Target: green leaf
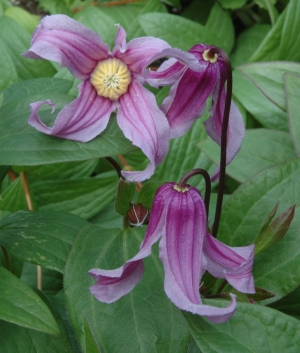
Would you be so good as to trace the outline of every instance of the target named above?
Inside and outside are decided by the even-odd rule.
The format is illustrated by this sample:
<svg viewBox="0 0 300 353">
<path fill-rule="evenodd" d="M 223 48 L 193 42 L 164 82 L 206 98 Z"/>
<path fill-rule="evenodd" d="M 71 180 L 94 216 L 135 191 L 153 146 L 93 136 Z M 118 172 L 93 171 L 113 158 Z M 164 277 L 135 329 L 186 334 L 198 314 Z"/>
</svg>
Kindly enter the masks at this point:
<svg viewBox="0 0 300 353">
<path fill-rule="evenodd" d="M 275 295 L 264 289 L 256 286 L 255 289 L 255 293 L 253 294 L 247 294 L 247 298 L 249 298 L 255 301 L 260 301 L 268 299 L 273 298 Z"/>
<path fill-rule="evenodd" d="M 47 268 L 63 272 L 66 260 L 76 237 L 89 223 L 78 217 L 67 213 L 51 212 L 42 212 L 24 211 L 13 214 L 7 216 L 0 221 L 0 243 L 4 245 L 10 252 L 25 261 L 43 266 Z"/>
<path fill-rule="evenodd" d="M 241 149 L 233 160 L 228 166 L 226 170 L 228 175 L 234 179 L 242 183 L 264 169 L 293 157 L 295 157 L 294 149 L 288 133 L 281 131 L 262 129 L 254 129 L 250 130 L 246 130 L 245 137 L 242 143 Z M 202 151 L 215 163 L 219 163 L 219 157 L 220 149 L 218 145 L 209 138 L 200 142 L 199 145 Z"/>
<path fill-rule="evenodd" d="M 163 162 L 156 170 L 152 179 L 161 180 L 165 180 L 178 182 L 189 170 L 200 167 L 207 170 L 211 174 L 215 169 L 215 165 L 207 158 L 205 154 L 198 149 L 197 144 L 208 137 L 204 127 L 202 119 L 198 119 L 188 133 L 181 137 L 171 140 L 170 143 L 169 153 Z M 189 183 L 202 191 L 205 189 L 205 183 L 202 177 L 198 177 L 190 180 Z"/>
<path fill-rule="evenodd" d="M 149 13 L 139 17 L 139 21 L 141 26 L 147 35 L 161 38 L 167 41 L 171 46 L 178 47 L 184 50 L 189 50 L 194 45 L 198 43 L 214 44 L 221 47 L 228 52 L 232 49 L 234 38 L 233 26 L 230 16 L 216 3 L 211 12 L 208 20 L 205 26 L 202 25 L 176 15 L 160 13 Z"/>
<path fill-rule="evenodd" d="M 157 190 L 164 182 L 155 180 L 151 180 L 144 184 L 141 190 L 138 195 L 137 203 L 140 203 L 149 210 L 151 211 L 154 198 L 155 195 Z"/>
<path fill-rule="evenodd" d="M 5 15 L 13 19 L 31 34 L 32 34 L 35 29 L 39 23 L 40 21 L 38 17 L 39 16 L 33 15 L 31 14 L 20 7 L 14 6 L 10 6 L 12 7 L 8 7 L 5 11 Z"/>
<path fill-rule="evenodd" d="M 36 77 L 49 77 L 55 75 L 55 70 L 49 62 L 41 60 L 31 60 L 20 55 L 30 48 L 31 35 L 19 24 L 9 17 L 4 16 L 0 18 L 0 25 L 1 29 L 0 34 L 0 40 L 5 49 L 6 55 L 10 56 L 9 62 L 13 64 L 14 68 L 14 71 L 17 75 L 17 80 L 24 80 Z M 3 71 L 5 75 L 6 66 L 1 66 L 1 76 Z M 0 86 L 1 90 L 6 86 Z"/>
<path fill-rule="evenodd" d="M 23 186 L 21 180 L 21 178 L 17 178 L 16 180 L 11 183 L 9 187 L 5 189 L 5 190 L 2 194 L 2 199 L 0 202 L 0 210 L 15 212 L 21 210 L 26 210 L 28 209 L 27 205 L 24 191 Z"/>
<path fill-rule="evenodd" d="M 223 207 L 218 239 L 223 242 L 231 246 L 244 246 L 252 243 L 256 235 L 265 221 L 266 217 L 273 208 L 279 198 L 280 200 L 280 205 L 278 209 L 279 214 L 295 203 L 300 205 L 300 190 L 299 183 L 294 183 L 298 178 L 300 171 L 300 159 L 292 159 L 269 168 L 258 174 L 242 185 L 236 191 L 226 202 Z M 299 239 L 299 235 L 300 219 L 297 213 L 298 209 L 296 209 L 294 220 L 285 237 L 271 248 L 256 256 L 253 269 L 253 273 L 255 281 L 255 285 L 263 288 L 275 294 L 277 300 L 284 296 L 300 284 L 300 272 L 294 270 L 300 266 L 300 250 L 298 245 Z"/>
<path fill-rule="evenodd" d="M 115 209 L 120 215 L 125 216 L 126 216 L 128 211 L 130 208 L 131 202 L 134 196 L 136 187 L 135 183 L 133 183 L 127 182 L 122 179 L 121 178 L 118 184 L 117 194 L 115 202 Z"/>
<path fill-rule="evenodd" d="M 219 1 L 223 8 L 230 9 L 236 9 L 241 7 L 244 6 L 247 1 L 248 0 L 219 0 Z"/>
<path fill-rule="evenodd" d="M 299 30 L 300 8 L 300 4 L 298 0 L 290 0 L 286 8 L 278 18 L 275 24 L 250 59 L 250 61 L 271 61 L 278 60 L 299 61 L 300 55 L 298 48 L 300 44 Z"/>
<path fill-rule="evenodd" d="M 287 72 L 293 73 L 300 74 L 300 64 L 296 63 L 282 62 L 273 62 L 271 63 L 260 63 L 248 64 L 241 66 L 238 68 L 261 92 L 274 104 L 284 111 L 286 111 L 286 104 L 284 88 L 284 79 L 283 74 Z"/>
<path fill-rule="evenodd" d="M 0 349 L 1 353 L 41 353 L 39 352 L 48 353 L 74 353 L 71 346 L 67 331 L 62 320 L 57 311 L 52 304 L 42 292 L 38 292 L 38 294 L 45 303 L 45 304 L 51 311 L 58 325 L 60 333 L 60 336 L 55 336 L 34 330 L 29 329 L 3 321 L 0 321 L 0 329 L 1 333 L 0 338 Z"/>
<path fill-rule="evenodd" d="M 0 184 L 4 178 L 5 177 L 7 173 L 10 168 L 9 166 L 0 166 Z"/>
<path fill-rule="evenodd" d="M 192 335 L 202 353 L 222 353 L 226 352 L 237 353 L 244 353 L 263 352 L 269 353 L 282 352 L 298 352 L 300 344 L 300 322 L 297 320 L 270 308 L 257 305 L 243 303 L 239 303 L 235 314 L 227 323 L 216 325 L 208 322 L 207 320 L 200 316 L 184 313 Z M 206 304 L 216 305 L 218 301 L 205 301 Z"/>
<path fill-rule="evenodd" d="M 237 70 L 233 70 L 233 91 L 234 95 L 243 105 L 255 118 L 258 121 L 266 128 L 279 130 L 288 131 L 287 121 L 287 117 L 286 113 L 276 106 L 270 100 L 265 97 L 261 91 L 240 72 Z"/>
<path fill-rule="evenodd" d="M 260 253 L 273 246 L 284 237 L 287 232 L 294 217 L 295 207 L 297 205 L 293 205 L 286 210 L 282 213 L 267 227 L 264 232 L 260 234 L 258 238 L 254 240 L 255 246 L 255 255 Z"/>
<path fill-rule="evenodd" d="M 300 76 L 292 74 L 287 72 L 288 73 L 284 73 L 284 83 L 286 96 L 287 116 L 289 125 L 289 129 L 295 149 L 297 156 L 300 156 L 300 134 L 299 111 L 299 103 L 300 81 Z"/>
<path fill-rule="evenodd" d="M 48 180 L 36 182 L 31 184 L 31 189 L 36 201 L 39 210 L 48 212 L 50 211 L 69 212 L 86 219 L 94 216 L 112 202 L 115 196 L 118 178 L 115 172 L 109 172 L 93 178 L 82 178 L 74 180 Z"/>
<path fill-rule="evenodd" d="M 269 305 L 270 307 L 278 310 L 288 315 L 294 316 L 295 317 L 299 319 L 300 317 L 300 304 L 299 300 L 300 290 L 300 286 L 293 291 L 278 301 Z"/>
<path fill-rule="evenodd" d="M 76 238 L 65 269 L 65 291 L 67 307 L 71 321 L 79 339 L 83 351 L 85 346 L 84 329 L 84 315 L 88 321 L 91 332 L 102 353 L 163 352 L 181 353 L 185 351 L 189 338 L 189 333 L 179 311 L 168 299 L 163 290 L 163 270 L 156 252 L 145 260 L 145 275 L 139 284 L 128 294 L 114 303 L 110 304 L 101 303 L 94 298 L 87 288 L 96 282 L 87 273 L 92 268 L 101 268 L 112 269 L 118 267 L 137 252 L 145 230 L 135 228 L 125 231 L 118 229 L 101 229 L 92 225 Z"/>
<path fill-rule="evenodd" d="M 8 271 L 2 267 L 0 267 L 0 285 L 1 289 L 0 296 L 0 304 L 1 308 L 0 315 L 0 319 L 12 323 L 25 327 L 50 334 L 58 335 L 60 332 L 56 322 L 47 306 L 31 288 L 30 288 L 20 280 Z"/>
<path fill-rule="evenodd" d="M 84 319 L 84 326 L 85 344 L 85 352 L 88 353 L 101 353 L 101 352 L 93 335 L 91 331 L 91 329 L 87 319 L 85 317 Z"/>
<path fill-rule="evenodd" d="M 0 110 L 0 127 L 1 131 L 0 144 L 0 160 L 2 165 L 35 165 L 74 161 L 96 158 L 126 153 L 133 150 L 132 144 L 126 139 L 118 127 L 114 118 L 112 118 L 104 132 L 90 142 L 84 143 L 62 139 L 52 136 L 46 135 L 36 130 L 28 124 L 29 111 L 28 104 L 40 100 L 50 99 L 62 108 L 65 105 L 70 102 L 71 98 L 63 93 L 70 89 L 72 83 L 69 81 L 51 78 L 46 79 L 40 79 L 21 82 L 3 91 L 3 104 Z M 45 116 L 51 117 L 50 111 L 44 111 L 40 114 L 46 113 Z"/>
</svg>

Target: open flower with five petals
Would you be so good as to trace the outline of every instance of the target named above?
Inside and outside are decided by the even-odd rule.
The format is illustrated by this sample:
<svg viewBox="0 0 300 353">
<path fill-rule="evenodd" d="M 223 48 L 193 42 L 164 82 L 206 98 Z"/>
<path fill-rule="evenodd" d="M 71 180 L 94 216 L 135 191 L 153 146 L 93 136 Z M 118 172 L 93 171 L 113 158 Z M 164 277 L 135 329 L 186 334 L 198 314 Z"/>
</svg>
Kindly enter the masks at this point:
<svg viewBox="0 0 300 353">
<path fill-rule="evenodd" d="M 64 15 L 53 15 L 44 18 L 34 32 L 30 49 L 22 55 L 35 59 L 46 59 L 58 62 L 62 66 L 66 66 L 74 76 L 83 81 L 78 85 L 79 97 L 63 108 L 58 114 L 52 127 L 48 127 L 40 118 L 38 113 L 41 106 L 48 103 L 55 110 L 55 104 L 48 100 L 36 102 L 30 105 L 31 111 L 29 122 L 32 126 L 43 133 L 77 141 L 86 142 L 100 134 L 107 126 L 111 113 L 117 110 L 117 122 L 126 137 L 142 150 L 151 162 L 143 172 L 123 172 L 124 176 L 132 180 L 139 181 L 149 178 L 153 173 L 157 165 L 162 162 L 168 151 L 169 137 L 169 125 L 164 113 L 158 108 L 154 95 L 142 86 L 144 80 L 142 72 L 152 56 L 170 47 L 165 41 L 151 37 L 137 38 L 126 43 L 126 34 L 123 28 L 119 25 L 115 38 L 115 45 L 111 53 L 108 45 L 104 43 L 99 35 L 72 19 Z M 198 64 L 194 57 L 188 53 L 180 52 L 178 59 L 197 70 Z"/>
<path fill-rule="evenodd" d="M 240 292 L 251 293 L 255 292 L 252 274 L 252 268 L 254 253 L 254 245 L 243 247 L 230 247 L 222 243 L 210 235 L 207 230 L 207 216 L 204 202 L 198 190 L 191 186 L 187 185 L 183 188 L 174 183 L 167 183 L 159 188 L 155 197 L 147 231 L 138 253 L 119 268 L 114 270 L 93 269 L 88 272 L 98 282 L 89 288 L 91 292 L 100 302 L 111 303 L 130 292 L 141 279 L 144 271 L 143 259 L 151 254 L 151 246 L 161 238 L 159 249 L 160 258 L 163 264 L 165 273 L 164 288 L 167 295 L 174 304 L 181 309 L 200 315 L 206 316 L 211 322 L 218 323 L 226 321 L 234 314 L 236 306 L 235 296 L 231 295 L 232 302 L 225 308 L 220 308 L 202 304 L 199 288 L 201 278 L 206 270 L 216 277 L 225 279 Z"/>
<path fill-rule="evenodd" d="M 171 130 L 170 138 L 175 138 L 183 135 L 190 129 L 196 119 L 202 116 L 205 111 L 207 98 L 212 97 L 212 105 L 210 111 L 210 117 L 204 122 L 208 135 L 219 145 L 221 145 L 221 136 L 226 95 L 225 84 L 227 77 L 226 64 L 222 56 L 216 53 L 211 54 L 210 50 L 215 46 L 208 46 L 204 44 L 197 44 L 190 49 L 189 53 L 193 54 L 202 69 L 196 71 L 180 62 L 176 58 L 172 58 L 163 63 L 157 71 L 150 71 L 144 70 L 144 76 L 147 77 L 147 82 L 155 87 L 167 85 L 172 85 L 169 95 L 163 102 L 160 108 L 166 114 Z M 229 164 L 233 159 L 239 150 L 243 139 L 245 129 L 242 116 L 234 102 L 231 102 L 228 130 L 227 135 L 227 154 L 226 163 Z M 165 49 L 161 53 L 155 54 L 153 61 L 166 56 L 172 56 L 172 49 Z M 217 180 L 219 176 L 219 165 L 211 177 L 213 181 Z"/>
</svg>

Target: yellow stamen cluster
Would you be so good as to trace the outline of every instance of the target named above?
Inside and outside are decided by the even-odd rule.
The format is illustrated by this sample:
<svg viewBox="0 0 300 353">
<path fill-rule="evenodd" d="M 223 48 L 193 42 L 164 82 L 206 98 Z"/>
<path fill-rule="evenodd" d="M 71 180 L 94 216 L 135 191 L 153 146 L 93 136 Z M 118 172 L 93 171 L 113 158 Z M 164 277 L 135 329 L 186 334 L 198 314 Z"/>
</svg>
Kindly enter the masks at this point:
<svg viewBox="0 0 300 353">
<path fill-rule="evenodd" d="M 91 75 L 90 81 L 95 88 L 98 95 L 108 98 L 112 100 L 116 100 L 122 95 L 127 92 L 129 85 L 131 81 L 131 74 L 126 64 L 120 60 L 115 58 L 108 58 L 110 59 L 103 60 L 98 63 Z"/>
<path fill-rule="evenodd" d="M 174 185 L 173 189 L 174 187 L 174 191 L 175 190 L 179 192 L 185 193 L 183 192 L 189 191 L 189 188 L 185 186 L 184 188 L 183 186 L 183 188 L 178 185 Z"/>
<path fill-rule="evenodd" d="M 211 63 L 215 63 L 218 59 L 218 55 L 216 52 L 213 57 L 210 57 L 208 54 L 209 50 L 205 50 L 203 53 L 203 55 L 202 55 L 204 60 L 207 61 L 209 61 Z"/>
</svg>

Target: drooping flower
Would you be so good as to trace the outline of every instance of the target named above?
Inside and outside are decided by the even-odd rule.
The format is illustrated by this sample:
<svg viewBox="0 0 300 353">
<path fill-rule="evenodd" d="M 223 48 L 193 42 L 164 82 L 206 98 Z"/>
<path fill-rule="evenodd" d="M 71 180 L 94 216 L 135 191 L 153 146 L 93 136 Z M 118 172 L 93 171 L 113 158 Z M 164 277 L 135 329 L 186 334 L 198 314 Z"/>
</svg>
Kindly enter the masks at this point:
<svg viewBox="0 0 300 353">
<path fill-rule="evenodd" d="M 93 269 L 88 272 L 98 282 L 89 288 L 91 292 L 100 302 L 111 303 L 130 292 L 141 279 L 144 271 L 143 259 L 151 254 L 151 247 L 160 238 L 159 250 L 160 258 L 163 264 L 165 273 L 164 286 L 165 291 L 170 300 L 179 308 L 193 313 L 206 316 L 209 320 L 215 323 L 220 323 L 229 319 L 234 313 L 236 306 L 235 296 L 231 295 L 232 301 L 226 308 L 219 308 L 202 304 L 199 292 L 200 279 L 206 270 L 218 278 L 224 278 L 235 288 L 239 291 L 249 293 L 254 293 L 254 286 L 252 274 L 252 267 L 254 252 L 254 245 L 233 248 L 229 247 L 212 237 L 207 231 L 207 217 L 204 203 L 198 190 L 191 186 L 180 188 L 176 183 L 168 183 L 159 188 L 155 197 L 149 224 L 144 240 L 141 245 L 138 253 L 119 268 L 114 270 Z"/>
<path fill-rule="evenodd" d="M 154 95 L 142 86 L 144 82 L 142 71 L 152 56 L 170 47 L 165 41 L 151 37 L 138 38 L 126 43 L 126 31 L 119 25 L 115 38 L 115 45 L 112 52 L 109 51 L 109 46 L 103 42 L 100 36 L 74 20 L 64 15 L 53 15 L 44 18 L 34 32 L 30 49 L 22 55 L 35 59 L 46 59 L 58 62 L 62 66 L 66 66 L 75 77 L 82 80 L 78 87 L 80 93 L 78 98 L 63 108 L 57 116 L 53 126 L 49 127 L 42 122 L 38 114 L 40 107 L 45 104 L 49 104 L 54 112 L 55 104 L 48 100 L 33 103 L 30 105 L 31 111 L 29 122 L 32 126 L 43 133 L 77 141 L 86 142 L 100 134 L 107 126 L 111 113 L 117 109 L 117 122 L 126 137 L 142 150 L 151 162 L 143 172 L 123 172 L 124 176 L 132 180 L 139 181 L 149 178 L 153 173 L 156 167 L 164 158 L 168 151 L 169 133 L 169 125 L 164 113 L 158 108 Z M 178 60 L 196 69 L 200 65 L 191 54 L 177 50 L 175 54 Z"/>
<path fill-rule="evenodd" d="M 203 115 L 205 111 L 207 99 L 212 95 L 212 105 L 210 111 L 210 117 L 204 123 L 208 134 L 219 146 L 221 143 L 221 135 L 226 94 L 225 83 L 227 78 L 226 65 L 224 60 L 219 54 L 209 55 L 209 51 L 215 46 L 208 46 L 204 44 L 197 44 L 188 51 L 195 56 L 201 67 L 201 71 L 195 71 L 189 67 L 172 58 L 162 64 L 156 72 L 144 70 L 144 76 L 147 77 L 147 82 L 155 87 L 172 84 L 169 96 L 165 99 L 160 107 L 167 117 L 171 128 L 171 138 L 179 137 L 186 133 L 193 124 L 195 120 Z M 244 136 L 245 128 L 241 114 L 233 101 L 231 102 L 230 114 L 227 137 L 227 165 L 231 162 L 239 150 Z M 166 49 L 153 57 L 153 60 L 172 55 L 170 50 Z M 214 182 L 219 177 L 219 165 L 211 177 Z"/>
</svg>

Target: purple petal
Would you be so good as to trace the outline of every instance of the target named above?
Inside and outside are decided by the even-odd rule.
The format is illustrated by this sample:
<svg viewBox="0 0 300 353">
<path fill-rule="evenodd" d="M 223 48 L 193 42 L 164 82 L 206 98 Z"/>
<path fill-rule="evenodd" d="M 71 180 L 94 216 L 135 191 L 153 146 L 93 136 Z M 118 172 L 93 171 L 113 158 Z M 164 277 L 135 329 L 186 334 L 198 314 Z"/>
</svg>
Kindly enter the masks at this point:
<svg viewBox="0 0 300 353">
<path fill-rule="evenodd" d="M 87 79 L 97 64 L 98 61 L 108 58 L 109 46 L 103 42 L 100 36 L 96 33 L 87 28 L 78 22 L 64 15 L 55 15 L 51 16 L 46 16 L 37 27 L 32 38 L 31 48 L 22 55 L 29 58 L 53 60 L 68 68 L 74 76 L 80 79 Z"/>
<path fill-rule="evenodd" d="M 169 125 L 165 116 L 162 111 L 158 108 L 154 95 L 143 87 L 133 78 L 129 88 L 128 92 L 121 96 L 119 100 L 120 106 L 118 110 L 117 119 L 119 125 L 125 136 L 135 145 L 139 147 L 150 160 L 150 163 L 144 171 L 140 172 L 122 172 L 123 176 L 130 180 L 139 181 L 147 179 L 153 174 L 155 169 L 163 160 L 168 152 L 169 140 Z"/>
<path fill-rule="evenodd" d="M 143 70 L 143 74 L 149 84 L 154 87 L 164 86 L 169 85 L 175 83 L 186 68 L 196 71 L 200 71 L 201 69 L 205 69 L 206 65 L 199 62 L 195 56 L 189 52 L 185 52 L 179 49 L 173 48 L 175 49 L 166 49 L 152 57 Z M 147 70 L 146 67 L 150 65 L 153 62 L 159 59 L 164 58 L 170 56 L 171 58 L 162 64 L 158 70 L 156 71 Z"/>
<path fill-rule="evenodd" d="M 230 115 L 229 117 L 227 137 L 227 146 L 226 165 L 228 165 L 233 159 L 240 149 L 242 141 L 244 137 L 245 132 L 245 128 L 242 116 L 237 107 L 233 101 L 231 101 Z M 213 103 L 212 107 L 210 111 L 210 117 L 204 122 L 208 135 L 219 145 L 221 145 L 221 138 L 223 118 L 225 104 L 226 94 L 224 86 L 219 96 L 214 92 L 213 95 Z M 211 178 L 212 182 L 218 180 L 219 176 L 220 166 L 218 165 Z"/>
<path fill-rule="evenodd" d="M 165 217 L 165 203 L 170 196 L 170 190 L 163 185 L 158 191 L 153 204 L 152 213 L 147 231 L 139 252 L 131 259 L 126 262 L 122 267 L 114 270 L 93 269 L 89 271 L 90 275 L 98 282 L 89 288 L 91 292 L 100 302 L 111 303 L 117 300 L 131 291 L 141 279 L 144 271 L 143 259 L 151 254 L 151 246 L 160 238 L 164 231 Z"/>
<path fill-rule="evenodd" d="M 218 278 L 225 278 L 228 282 L 228 283 L 241 292 L 248 293 L 255 293 L 254 282 L 252 274 L 252 269 L 254 254 L 254 244 L 243 247 L 230 247 L 222 243 L 207 233 L 204 244 L 203 251 L 204 257 L 203 264 L 208 271 L 214 276 Z"/>
<path fill-rule="evenodd" d="M 127 44 L 125 52 L 118 51 L 114 52 L 115 57 L 120 59 L 126 63 L 131 72 L 136 74 L 141 75 L 144 68 L 149 62 L 150 58 L 164 49 L 171 48 L 169 44 L 163 40 L 157 38 L 151 37 L 140 37 L 132 40 Z"/>
<path fill-rule="evenodd" d="M 114 56 L 116 52 L 124 53 L 126 49 L 126 33 L 122 26 L 118 25 L 118 29 L 115 37 L 114 44 L 113 54 Z"/>
<path fill-rule="evenodd" d="M 192 71 L 191 69 L 186 69 L 180 80 L 171 88 L 169 95 L 163 102 L 161 106 L 162 111 L 165 112 L 171 128 L 171 138 L 179 137 L 186 133 L 192 125 L 196 119 L 200 117 L 204 113 L 206 100 L 211 94 L 217 79 L 217 72 L 212 65 L 206 65 L 206 69 L 199 72 Z"/>
<path fill-rule="evenodd" d="M 77 86 L 80 92 L 79 97 L 62 109 L 55 120 L 53 127 L 46 126 L 41 120 L 38 114 L 39 108 L 44 104 L 49 104 L 52 108 L 52 112 L 55 108 L 55 105 L 49 101 L 37 102 L 30 104 L 31 114 L 28 121 L 31 126 L 46 134 L 77 141 L 84 142 L 89 141 L 101 133 L 106 127 L 111 114 L 115 109 L 115 103 L 110 100 L 97 95 L 95 90 L 88 79 Z"/>
<path fill-rule="evenodd" d="M 233 314 L 235 310 L 236 304 L 234 296 L 232 296 L 232 301 L 228 307 L 224 308 L 219 308 L 202 304 L 199 292 L 200 277 L 204 273 L 205 269 L 201 267 L 202 248 L 206 230 L 206 212 L 204 203 L 197 189 L 189 186 L 189 190 L 184 192 L 175 191 L 173 182 L 169 186 L 172 191 L 173 196 L 165 207 L 167 208 L 166 223 L 166 231 L 161 240 L 159 248 L 160 258 L 164 265 L 165 277 L 164 287 L 167 295 L 174 304 L 181 309 L 197 314 L 206 316 L 211 321 L 217 323 L 223 322 L 229 319 Z"/>
</svg>

